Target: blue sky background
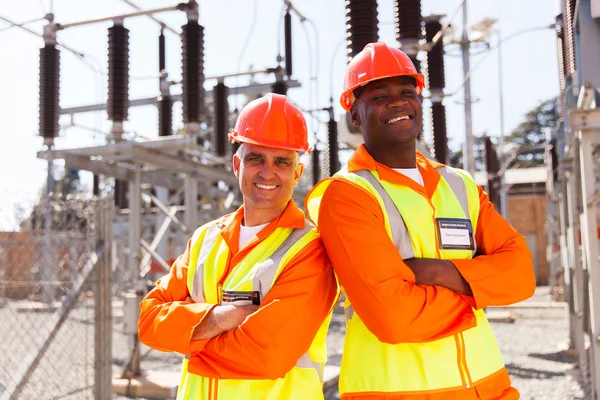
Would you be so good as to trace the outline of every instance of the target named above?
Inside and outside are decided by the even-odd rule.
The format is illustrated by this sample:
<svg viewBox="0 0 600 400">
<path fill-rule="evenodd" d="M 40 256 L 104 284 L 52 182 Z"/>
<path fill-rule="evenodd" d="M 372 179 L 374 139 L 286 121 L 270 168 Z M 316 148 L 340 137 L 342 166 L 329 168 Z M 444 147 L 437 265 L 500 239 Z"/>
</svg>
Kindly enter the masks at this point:
<svg viewBox="0 0 600 400">
<path fill-rule="evenodd" d="M 36 158 L 36 152 L 42 149 L 42 140 L 38 135 L 39 50 L 44 40 L 18 28 L 2 30 L 7 24 L 0 21 L 0 163 L 0 213 L 6 222 L 15 205 L 34 200 L 45 181 L 46 163 Z M 283 48 L 283 35 L 278 35 L 283 5 L 283 0 L 201 0 L 200 5 L 200 22 L 205 28 L 205 75 L 209 77 L 253 68 L 257 70 L 275 66 L 278 44 Z M 293 15 L 294 77 L 304 85 L 287 93 L 304 108 L 328 107 L 332 87 L 337 116 L 342 112 L 338 102 L 345 65 L 345 9 L 343 0 L 295 0 L 294 5 L 315 24 L 302 23 Z M 555 31 L 548 29 L 525 33 L 502 44 L 503 61 L 505 126 L 507 134 L 521 122 L 525 113 L 545 100 L 558 94 L 558 74 Z M 87 64 L 67 51 L 61 51 L 61 107 L 69 107 L 106 101 L 107 78 L 90 68 L 107 71 L 107 28 L 113 24 L 105 22 L 63 30 L 58 35 L 59 41 L 86 54 Z M 158 96 L 158 85 L 157 75 L 159 25 L 145 16 L 125 20 L 130 33 L 130 99 Z M 553 23 L 557 8 L 554 0 L 468 0 L 469 23 L 488 17 L 499 19 L 503 38 L 517 32 Z M 475 135 L 500 135 L 500 125 L 497 51 L 493 50 L 471 58 L 471 67 L 479 65 L 472 75 L 473 131 Z M 131 12 L 132 8 L 121 0 L 53 0 L 56 22 L 63 23 Z M 52 4 L 49 0 L 0 0 L 0 16 L 19 22 L 43 17 Z M 461 91 L 445 99 L 450 147 L 457 150 L 464 139 L 464 118 Z M 157 110 L 152 106 L 131 108 L 125 129 L 142 137 L 157 137 Z M 57 149 L 105 143 L 104 135 L 87 129 L 67 128 L 56 141 Z M 463 81 L 461 57 L 455 44 L 446 48 L 446 93 L 454 93 Z M 393 0 L 379 0 L 379 40 L 395 45 Z M 170 79 L 179 80 L 181 75 L 181 45 L 178 37 L 167 31 L 167 68 Z M 75 123 L 102 132 L 110 131 L 105 111 L 76 115 Z M 453 14 L 461 0 L 422 0 L 422 14 Z M 185 13 L 174 11 L 156 16 L 178 31 L 186 21 Z M 140 7 L 154 8 L 177 4 L 168 0 L 137 0 Z M 463 15 L 459 11 L 453 21 L 455 35 L 460 35 Z M 174 111 L 174 128 L 181 127 L 181 106 L 176 104 Z M 311 129 L 324 139 L 324 125 L 309 121 Z M 247 78 L 225 80 L 228 87 L 247 83 Z M 26 25 L 40 34 L 45 21 Z M 309 89 L 310 78 L 317 76 L 313 90 Z M 206 87 L 211 88 L 216 82 L 207 79 Z M 256 77 L 259 82 L 273 77 Z M 179 93 L 181 87 L 175 87 L 172 92 Z M 230 98 L 230 105 L 235 106 L 236 100 Z M 492 47 L 498 38 L 492 37 Z M 428 135 L 428 120 L 424 131 Z"/>
</svg>

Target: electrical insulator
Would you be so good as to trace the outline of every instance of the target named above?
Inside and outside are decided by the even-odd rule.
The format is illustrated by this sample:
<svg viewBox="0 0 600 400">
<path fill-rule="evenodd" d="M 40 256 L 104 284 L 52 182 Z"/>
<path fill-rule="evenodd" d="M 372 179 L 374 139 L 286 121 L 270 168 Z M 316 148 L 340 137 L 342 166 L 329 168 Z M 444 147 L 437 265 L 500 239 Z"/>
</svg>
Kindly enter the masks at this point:
<svg viewBox="0 0 600 400">
<path fill-rule="evenodd" d="M 292 70 L 293 72 L 292 63 L 293 58 L 292 51 L 292 26 L 291 15 L 287 9 L 284 19 L 284 30 L 285 52 L 285 65 L 286 75 L 291 78 L 292 74 Z"/>
<path fill-rule="evenodd" d="M 108 86 L 107 113 L 110 121 L 125 121 L 128 117 L 128 111 L 129 101 L 128 94 L 129 72 L 128 58 L 129 56 L 129 31 L 121 24 L 114 24 L 108 31 Z"/>
<path fill-rule="evenodd" d="M 395 0 L 394 4 L 395 24 L 395 30 L 396 40 L 401 43 L 406 39 L 422 39 L 421 12 L 421 0 Z"/>
<path fill-rule="evenodd" d="M 563 93 L 566 85 L 565 76 L 565 68 L 564 45 L 564 30 L 562 26 L 562 16 L 558 16 L 556 20 L 557 48 L 558 63 L 559 75 L 559 83 L 560 93 Z M 564 96 L 558 96 L 559 106 L 559 121 L 564 123 Z"/>
<path fill-rule="evenodd" d="M 182 95 L 183 117 L 184 123 L 198 123 L 204 121 L 206 108 L 205 103 L 204 78 L 204 28 L 193 20 L 182 26 Z"/>
<path fill-rule="evenodd" d="M 100 176 L 96 174 L 93 174 L 93 179 L 92 194 L 95 196 L 99 196 L 100 194 Z"/>
<path fill-rule="evenodd" d="M 329 162 L 329 175 L 332 176 L 340 169 L 338 150 L 339 152 L 338 143 L 338 133 L 337 124 L 332 115 L 327 123 L 328 133 Z"/>
<path fill-rule="evenodd" d="M 576 71 L 575 46 L 575 37 L 573 25 L 573 21 L 575 16 L 575 6 L 576 0 L 563 0 L 563 17 L 564 25 L 563 23 L 564 35 L 564 51 L 563 55 L 565 62 L 565 76 L 569 77 Z"/>
<path fill-rule="evenodd" d="M 320 157 L 320 153 L 316 146 L 315 147 L 312 151 L 311 156 L 312 171 L 312 175 L 313 185 L 316 185 L 321 179 Z"/>
<path fill-rule="evenodd" d="M 282 95 L 286 95 L 287 93 L 287 84 L 284 80 L 278 79 L 277 79 L 275 83 L 272 86 L 272 93 L 280 94 Z"/>
<path fill-rule="evenodd" d="M 161 32 L 159 38 L 159 72 L 165 70 L 166 68 L 166 57 L 165 38 L 164 33 L 161 29 Z"/>
<path fill-rule="evenodd" d="M 46 139 L 51 140 L 58 135 L 59 127 L 59 98 L 60 60 L 60 51 L 56 49 L 56 45 L 46 44 L 40 51 L 40 84 L 39 93 L 40 97 L 39 110 L 39 134 Z"/>
<path fill-rule="evenodd" d="M 367 44 L 378 41 L 378 21 L 377 0 L 346 0 L 346 37 L 348 62 L 357 54 L 364 49 Z"/>
<path fill-rule="evenodd" d="M 441 39 L 431 50 L 427 52 L 427 82 L 426 84 L 429 89 L 442 89 L 445 87 L 444 56 L 443 44 Z M 440 31 L 442 26 L 438 20 L 426 20 L 425 25 L 426 39 L 429 44 L 433 41 L 433 37 Z"/>
<path fill-rule="evenodd" d="M 128 188 L 129 186 L 127 181 L 123 181 L 116 179 L 114 187 L 114 203 L 116 207 L 120 209 L 124 209 L 128 208 L 128 198 L 127 200 Z"/>
<path fill-rule="evenodd" d="M 487 190 L 490 201 L 497 207 L 500 205 L 500 187 L 501 181 L 498 175 L 500 168 L 500 164 L 494 144 L 489 137 L 484 137 L 484 153 L 486 166 L 486 170 L 488 173 L 488 181 Z"/>
<path fill-rule="evenodd" d="M 158 135 L 161 136 L 167 136 L 172 135 L 172 105 L 173 101 L 170 95 L 162 95 L 157 98 L 158 106 L 158 118 L 159 122 Z"/>
<path fill-rule="evenodd" d="M 221 156 L 226 156 L 226 146 L 228 138 L 229 105 L 228 104 L 228 87 L 222 82 L 218 82 L 213 91 L 214 97 L 214 106 L 215 118 L 213 142 L 213 147 L 216 155 Z"/>
<path fill-rule="evenodd" d="M 434 102 L 431 106 L 431 125 L 433 141 L 434 155 L 436 160 L 441 163 L 446 164 L 448 163 L 448 145 L 446 123 L 445 106 L 440 102 Z"/>
</svg>

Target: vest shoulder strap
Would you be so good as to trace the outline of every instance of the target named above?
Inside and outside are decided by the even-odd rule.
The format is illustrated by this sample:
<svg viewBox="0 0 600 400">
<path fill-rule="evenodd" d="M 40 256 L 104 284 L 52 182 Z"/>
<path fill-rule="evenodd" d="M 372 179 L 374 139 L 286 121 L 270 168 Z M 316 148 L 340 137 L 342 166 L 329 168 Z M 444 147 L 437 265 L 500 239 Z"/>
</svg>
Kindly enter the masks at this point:
<svg viewBox="0 0 600 400">
<path fill-rule="evenodd" d="M 388 216 L 392 235 L 392 241 L 399 252 L 403 259 L 413 258 L 415 254 L 406 225 L 399 210 L 398 209 L 390 196 L 375 176 L 369 170 L 360 170 L 353 173 L 364 179 L 372 186 L 382 199 L 385 207 L 385 211 Z"/>
</svg>

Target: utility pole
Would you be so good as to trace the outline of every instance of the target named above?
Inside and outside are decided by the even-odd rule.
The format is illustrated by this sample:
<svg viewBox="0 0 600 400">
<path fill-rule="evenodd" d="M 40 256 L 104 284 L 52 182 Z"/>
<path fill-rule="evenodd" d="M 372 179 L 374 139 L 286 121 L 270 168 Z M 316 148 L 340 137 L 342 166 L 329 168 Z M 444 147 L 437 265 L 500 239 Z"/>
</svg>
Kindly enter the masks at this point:
<svg viewBox="0 0 600 400">
<path fill-rule="evenodd" d="M 467 1 L 465 1 L 462 7 L 463 15 L 463 27 L 461 44 L 463 67 L 463 74 L 467 78 L 463 87 L 464 93 L 465 134 L 465 139 L 463 147 L 463 169 L 470 173 L 473 177 L 475 173 L 474 146 L 474 142 L 472 128 L 471 87 L 469 73 L 470 75 L 470 42 L 467 27 L 467 21 L 468 17 L 467 8 Z"/>
</svg>

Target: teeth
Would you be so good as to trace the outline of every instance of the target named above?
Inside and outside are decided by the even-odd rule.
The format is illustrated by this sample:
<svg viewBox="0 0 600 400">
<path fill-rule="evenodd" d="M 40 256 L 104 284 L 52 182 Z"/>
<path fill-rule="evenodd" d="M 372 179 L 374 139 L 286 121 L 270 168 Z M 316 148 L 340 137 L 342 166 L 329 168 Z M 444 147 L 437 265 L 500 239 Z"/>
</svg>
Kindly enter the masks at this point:
<svg viewBox="0 0 600 400">
<path fill-rule="evenodd" d="M 255 185 L 259 188 L 263 189 L 272 190 L 276 188 L 278 186 L 274 185 L 268 185 L 260 184 L 256 183 Z"/>
<path fill-rule="evenodd" d="M 387 124 L 391 124 L 397 122 L 401 120 L 407 120 L 411 118 L 407 115 L 404 115 L 402 116 L 388 120 L 386 123 Z"/>
</svg>

